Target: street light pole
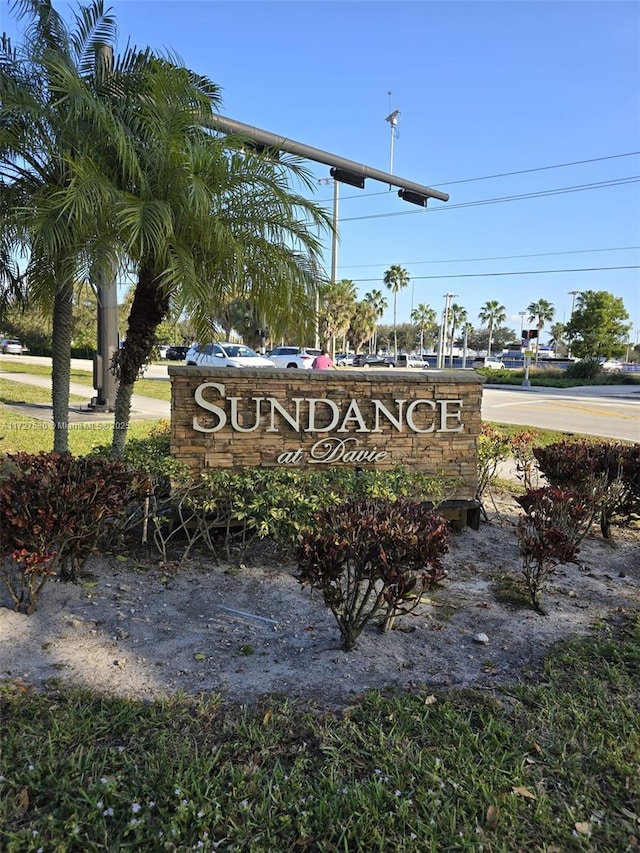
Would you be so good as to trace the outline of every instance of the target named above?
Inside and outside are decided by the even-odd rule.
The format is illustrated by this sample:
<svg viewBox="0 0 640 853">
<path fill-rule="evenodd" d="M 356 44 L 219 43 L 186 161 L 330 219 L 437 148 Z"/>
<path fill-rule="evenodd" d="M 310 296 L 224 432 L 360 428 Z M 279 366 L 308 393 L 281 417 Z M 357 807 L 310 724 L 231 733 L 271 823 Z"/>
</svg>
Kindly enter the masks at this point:
<svg viewBox="0 0 640 853">
<path fill-rule="evenodd" d="M 327 185 L 333 184 L 333 203 L 332 226 L 333 226 L 331 256 L 331 283 L 335 285 L 337 278 L 338 231 L 339 209 L 339 181 L 332 177 L 328 178 L 322 178 L 318 180 L 318 184 Z M 315 342 L 315 348 L 320 348 L 319 329 L 319 294 L 316 288 L 316 318 L 315 327 L 316 329 Z"/>
<path fill-rule="evenodd" d="M 570 319 L 570 323 L 574 315 L 575 300 L 577 295 L 581 294 L 581 291 L 574 290 L 567 293 L 572 296 L 571 310 Z M 568 357 L 571 357 L 572 353 L 571 348 L 571 343 L 570 341 L 568 351 Z"/>
<path fill-rule="evenodd" d="M 522 345 L 523 337 L 524 323 L 524 319 L 527 314 L 527 311 L 520 311 L 519 314 L 521 321 L 521 347 Z"/>
<path fill-rule="evenodd" d="M 451 293 L 444 294 L 445 302 L 445 306 L 442 317 L 442 321 L 439 338 L 439 343 L 437 365 L 438 369 L 443 369 L 444 365 L 444 355 L 446 347 L 446 336 L 449 318 L 449 310 L 452 297 L 455 298 L 459 295 Z"/>
</svg>

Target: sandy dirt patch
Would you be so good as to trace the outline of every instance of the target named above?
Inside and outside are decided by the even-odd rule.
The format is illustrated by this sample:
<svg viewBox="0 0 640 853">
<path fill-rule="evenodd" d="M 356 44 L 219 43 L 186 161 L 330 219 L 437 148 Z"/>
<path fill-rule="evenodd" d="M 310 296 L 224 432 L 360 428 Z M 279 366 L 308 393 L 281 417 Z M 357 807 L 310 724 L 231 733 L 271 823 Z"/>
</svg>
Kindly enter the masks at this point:
<svg viewBox="0 0 640 853">
<path fill-rule="evenodd" d="M 446 561 L 448 579 L 415 614 L 397 619 L 395 630 L 383 635 L 375 624 L 369 624 L 352 652 L 342 651 L 337 625 L 317 593 L 312 595 L 294 579 L 295 566 L 281 561 L 263 547 L 241 566 L 200 557 L 183 566 L 160 563 L 158 555 L 109 554 L 95 557 L 89 562 L 90 578 L 80 584 L 52 583 L 43 591 L 37 610 L 31 617 L 14 613 L 6 589 L 0 587 L 0 681 L 40 687 L 52 681 L 140 699 L 151 699 L 180 692 L 220 694 L 224 703 L 250 703 L 272 692 L 338 709 L 369 688 L 395 687 L 434 690 L 465 686 L 500 690 L 537 665 L 553 641 L 589 632 L 598 621 L 640 607 L 640 532 L 614 528 L 613 541 L 604 541 L 596 530 L 582 545 L 579 565 L 562 565 L 552 579 L 545 597 L 547 615 L 541 615 L 500 595 L 518 578 L 521 562 L 513 529 L 518 508 L 506 494 L 493 505 L 489 523 L 483 521 L 479 531 L 452 532 Z"/>
</svg>

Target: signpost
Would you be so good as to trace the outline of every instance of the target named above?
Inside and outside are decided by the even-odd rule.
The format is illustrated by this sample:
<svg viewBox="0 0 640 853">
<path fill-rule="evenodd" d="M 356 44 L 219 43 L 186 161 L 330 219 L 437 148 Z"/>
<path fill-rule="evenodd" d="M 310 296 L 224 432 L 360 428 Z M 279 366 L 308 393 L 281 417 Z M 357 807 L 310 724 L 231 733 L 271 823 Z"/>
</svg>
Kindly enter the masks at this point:
<svg viewBox="0 0 640 853">
<path fill-rule="evenodd" d="M 522 383 L 521 383 L 523 387 L 530 387 L 531 383 L 529 379 L 529 371 L 532 359 L 534 355 L 532 350 L 529 349 L 524 351 L 525 374 Z"/>
</svg>

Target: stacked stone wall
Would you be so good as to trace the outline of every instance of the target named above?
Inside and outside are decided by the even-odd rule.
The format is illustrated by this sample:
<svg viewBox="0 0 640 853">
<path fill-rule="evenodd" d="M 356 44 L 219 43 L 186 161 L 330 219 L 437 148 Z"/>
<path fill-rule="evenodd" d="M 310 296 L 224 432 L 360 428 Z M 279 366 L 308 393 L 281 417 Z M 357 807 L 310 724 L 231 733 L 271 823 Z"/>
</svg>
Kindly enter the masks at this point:
<svg viewBox="0 0 640 853">
<path fill-rule="evenodd" d="M 413 469 L 463 481 L 454 497 L 461 499 L 474 499 L 477 485 L 477 442 L 481 427 L 482 379 L 473 373 L 462 371 L 431 372 L 390 369 L 315 371 L 308 370 L 211 368 L 169 366 L 172 387 L 171 420 L 171 454 L 190 467 L 195 476 L 206 467 L 236 470 L 248 467 L 290 466 L 320 469 L 343 466 L 382 470 L 401 464 Z"/>
</svg>

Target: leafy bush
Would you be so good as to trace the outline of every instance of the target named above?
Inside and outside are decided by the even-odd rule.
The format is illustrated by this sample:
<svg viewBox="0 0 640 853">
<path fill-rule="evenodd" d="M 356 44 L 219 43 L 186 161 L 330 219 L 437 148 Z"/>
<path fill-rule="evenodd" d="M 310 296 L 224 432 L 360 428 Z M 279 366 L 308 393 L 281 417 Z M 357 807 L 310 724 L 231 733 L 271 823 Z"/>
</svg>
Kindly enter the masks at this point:
<svg viewBox="0 0 640 853">
<path fill-rule="evenodd" d="M 624 518 L 628 522 L 640 513 L 640 444 L 628 445 L 606 442 L 562 441 L 543 447 L 535 447 L 533 452 L 541 471 L 551 484 L 572 489 L 597 501 L 600 511 L 600 523 L 602 534 L 607 539 L 610 535 L 611 522 L 617 517 Z"/>
<path fill-rule="evenodd" d="M 327 507 L 313 516 L 311 528 L 300 532 L 297 549 L 298 581 L 322 592 L 325 602 L 337 621 L 345 650 L 351 650 L 366 624 L 377 615 L 383 615 L 382 630 L 390 627 L 396 615 L 410 613 L 418 606 L 425 591 L 433 587 L 447 575 L 440 561 L 448 549 L 446 522 L 440 515 L 411 500 L 402 498 L 395 501 L 358 498 L 340 507 L 339 512 Z"/>
<path fill-rule="evenodd" d="M 173 509 L 177 524 L 168 535 L 159 525 L 155 534 L 160 548 L 166 550 L 166 536 L 185 532 L 188 542 L 184 557 L 197 542 L 215 552 L 212 531 L 223 532 L 228 556 L 230 544 L 235 540 L 244 551 L 255 539 L 272 538 L 284 551 L 295 549 L 298 532 L 310 524 L 314 514 L 325 507 L 337 507 L 355 498 L 396 500 L 399 496 L 439 504 L 447 490 L 459 481 L 444 482 L 443 478 L 399 466 L 390 471 L 355 471 L 350 470 L 312 471 L 302 469 L 254 468 L 236 472 L 221 470 L 204 470 L 199 481 L 175 488 L 173 495 Z"/>
<path fill-rule="evenodd" d="M 483 514 L 486 520 L 487 515 L 482 498 L 491 484 L 496 479 L 499 464 L 511 456 L 512 450 L 511 439 L 501 431 L 487 424 L 483 424 L 481 433 L 478 439 L 477 458 L 477 485 L 476 498 L 480 503 Z"/>
<path fill-rule="evenodd" d="M 565 373 L 566 377 L 571 379 L 594 380 L 599 379 L 602 375 L 603 371 L 600 361 L 596 358 L 585 358 L 575 362 L 567 367 Z"/>
<path fill-rule="evenodd" d="M 526 513 L 519 519 L 516 531 L 523 560 L 523 574 L 533 607 L 542 612 L 542 594 L 548 578 L 559 563 L 575 562 L 579 549 L 579 545 L 588 530 L 596 510 L 593 503 L 586 499 L 584 494 L 554 486 L 531 490 L 516 499 Z"/>
<path fill-rule="evenodd" d="M 3 467 L 10 472 L 0 481 L 0 553 L 2 557 L 2 577 L 14 601 L 15 609 L 30 613 L 35 609 L 36 598 L 48 577 L 59 573 L 60 579 L 76 581 L 80 570 L 91 553 L 106 545 L 119 531 L 119 523 L 129 505 L 145 496 L 148 489 L 147 479 L 120 462 L 94 457 L 74 457 L 68 454 L 48 453 L 36 454 L 19 453 L 8 455 Z"/>
</svg>

